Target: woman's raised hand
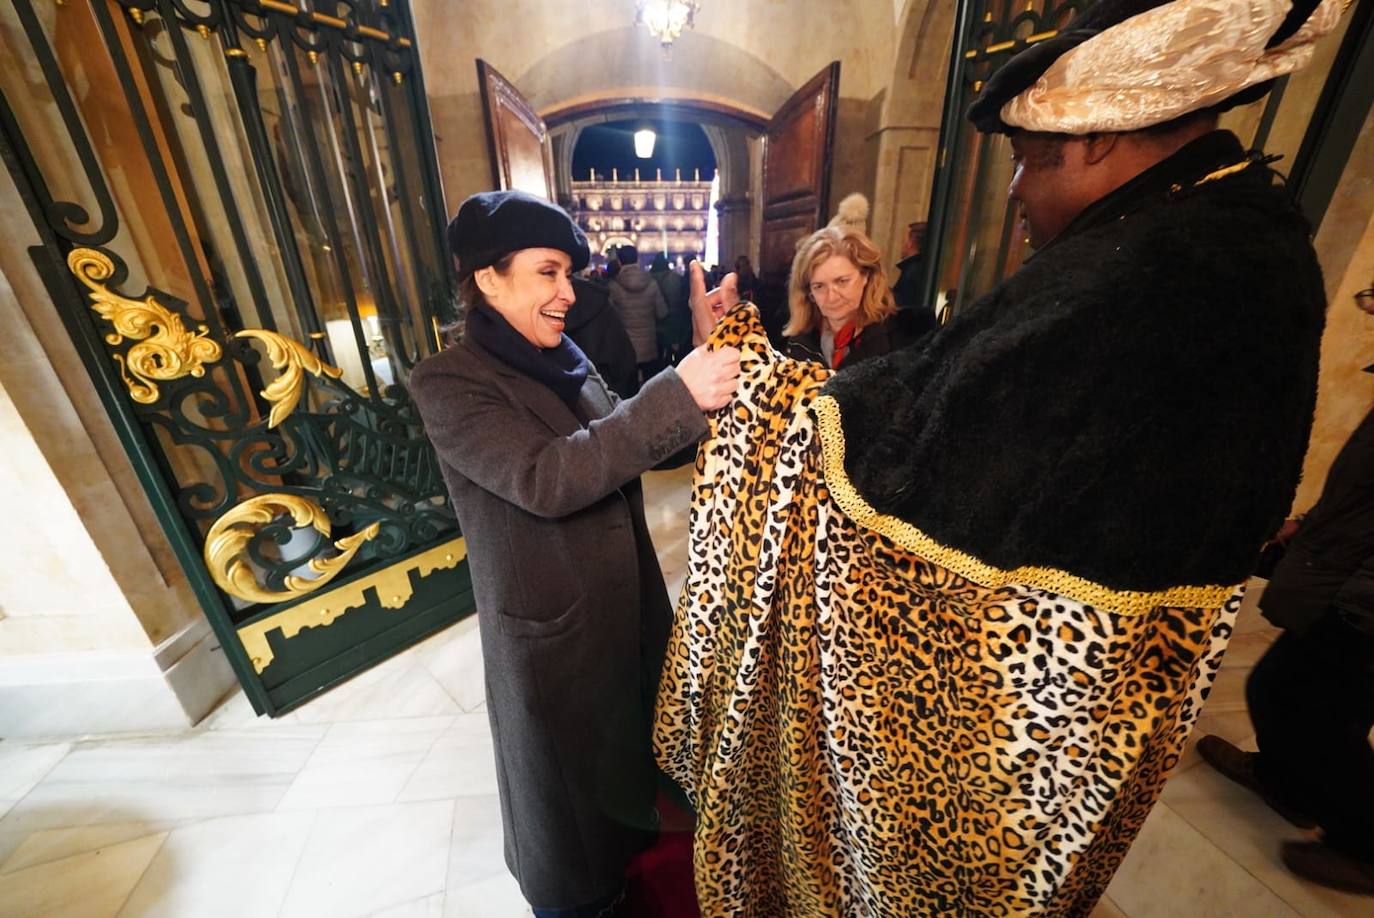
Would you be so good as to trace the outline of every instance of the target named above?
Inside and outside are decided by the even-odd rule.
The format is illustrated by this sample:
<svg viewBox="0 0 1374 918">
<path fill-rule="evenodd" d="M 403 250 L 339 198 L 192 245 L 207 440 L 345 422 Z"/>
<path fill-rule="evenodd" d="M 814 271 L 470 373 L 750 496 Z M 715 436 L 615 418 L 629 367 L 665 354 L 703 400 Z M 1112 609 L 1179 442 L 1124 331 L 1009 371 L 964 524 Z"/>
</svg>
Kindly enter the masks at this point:
<svg viewBox="0 0 1374 918">
<path fill-rule="evenodd" d="M 738 349 L 731 347 L 710 350 L 704 346 L 698 346 L 682 359 L 676 368 L 678 375 L 686 385 L 697 404 L 704 411 L 710 411 L 722 407 L 730 401 L 738 386 L 741 356 Z"/>
<path fill-rule="evenodd" d="M 693 261 L 689 267 L 689 300 L 693 324 L 693 345 L 698 346 L 704 343 L 721 318 L 740 301 L 737 275 L 733 272 L 726 275 L 719 286 L 708 293 L 705 286 L 705 274 L 700 261 Z"/>
</svg>

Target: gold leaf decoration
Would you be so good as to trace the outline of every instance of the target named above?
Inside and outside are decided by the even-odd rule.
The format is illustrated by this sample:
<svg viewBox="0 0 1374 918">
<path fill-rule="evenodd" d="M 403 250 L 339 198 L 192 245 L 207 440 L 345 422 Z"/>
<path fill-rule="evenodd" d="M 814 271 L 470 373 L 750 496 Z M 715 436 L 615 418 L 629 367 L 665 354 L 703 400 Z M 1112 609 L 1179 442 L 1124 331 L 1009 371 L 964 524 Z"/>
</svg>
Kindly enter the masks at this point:
<svg viewBox="0 0 1374 918">
<path fill-rule="evenodd" d="M 124 354 L 115 354 L 114 358 L 132 398 L 142 404 L 155 403 L 159 396 L 158 383 L 187 376 L 204 376 L 205 364 L 218 361 L 222 355 L 222 345 L 207 336 L 208 328 L 201 323 L 194 332 L 188 331 L 179 316 L 160 304 L 150 295 L 141 300 L 132 300 L 110 290 L 103 282 L 115 274 L 112 260 L 101 252 L 88 248 L 75 248 L 67 257 L 68 268 L 91 290 L 92 309 L 113 325 L 114 331 L 104 337 L 108 345 L 117 346 L 127 338 L 137 342 Z"/>
<path fill-rule="evenodd" d="M 250 329 L 238 332 L 236 336 L 254 338 L 264 343 L 273 366 L 280 374 L 261 393 L 273 406 L 269 415 L 269 428 L 275 427 L 293 412 L 303 392 L 304 371 L 316 376 L 342 377 L 342 370 L 324 362 L 305 346 L 291 338 L 264 329 Z"/>
<path fill-rule="evenodd" d="M 354 579 L 343 585 L 319 592 L 289 608 L 238 626 L 238 636 L 256 671 L 261 674 L 274 660 L 274 652 L 267 636 L 268 632 L 279 631 L 286 641 L 308 628 L 327 627 L 352 609 L 367 605 L 369 592 L 374 592 L 381 607 L 394 610 L 404 609 L 413 595 L 414 584 L 438 570 L 455 568 L 466 556 L 465 539 L 458 537 L 386 567 Z"/>
<path fill-rule="evenodd" d="M 358 533 L 336 541 L 333 546 L 341 553 L 331 558 L 312 558 L 307 563 L 309 570 L 320 575 L 316 578 L 288 575 L 285 579 L 286 590 L 276 591 L 263 588 L 242 554 L 258 530 L 289 514 L 295 527 L 311 527 L 325 537 L 330 536 L 330 522 L 323 508 L 309 498 L 279 493 L 261 495 L 245 500 L 220 517 L 208 532 L 204 550 L 206 564 L 216 584 L 227 593 L 250 602 L 275 604 L 297 598 L 320 588 L 346 567 L 363 543 L 377 536 L 381 523 L 373 523 Z"/>
</svg>

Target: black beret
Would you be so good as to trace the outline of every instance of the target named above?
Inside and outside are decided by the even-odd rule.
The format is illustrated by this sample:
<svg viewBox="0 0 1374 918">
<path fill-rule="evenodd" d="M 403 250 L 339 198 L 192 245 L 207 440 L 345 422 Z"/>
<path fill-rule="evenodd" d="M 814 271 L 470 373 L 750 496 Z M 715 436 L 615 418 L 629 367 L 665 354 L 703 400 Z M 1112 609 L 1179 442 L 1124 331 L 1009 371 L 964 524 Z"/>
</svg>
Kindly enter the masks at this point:
<svg viewBox="0 0 1374 918">
<path fill-rule="evenodd" d="M 1071 27 L 1018 53 L 989 77 L 980 95 L 969 108 L 967 117 L 981 133 L 1010 133 L 1015 129 L 1001 120 L 1000 113 L 1004 104 L 1032 86 L 1058 58 L 1079 44 L 1128 19 L 1163 5 L 1172 0 L 1100 0 L 1070 22 Z M 1265 47 L 1274 47 L 1291 37 L 1312 14 L 1320 0 L 1295 0 L 1289 12 Z M 1253 102 L 1263 97 L 1272 87 L 1273 81 L 1266 81 L 1246 88 L 1210 108 L 1218 112 Z"/>
<path fill-rule="evenodd" d="M 549 248 L 563 251 L 571 257 L 573 271 L 581 270 L 588 264 L 590 256 L 587 238 L 565 211 L 548 201 L 520 191 L 492 191 L 474 194 L 465 201 L 448 225 L 447 236 L 451 252 L 458 259 L 460 276 L 465 277 L 479 269 L 493 264 L 509 253 L 530 248 Z"/>
</svg>

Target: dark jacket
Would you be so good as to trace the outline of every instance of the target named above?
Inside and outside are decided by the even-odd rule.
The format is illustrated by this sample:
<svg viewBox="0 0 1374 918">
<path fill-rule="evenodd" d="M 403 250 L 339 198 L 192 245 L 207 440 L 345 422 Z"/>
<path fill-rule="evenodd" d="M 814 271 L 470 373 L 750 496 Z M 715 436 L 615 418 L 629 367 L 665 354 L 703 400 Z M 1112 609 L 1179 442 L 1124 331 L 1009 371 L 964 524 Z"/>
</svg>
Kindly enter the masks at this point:
<svg viewBox="0 0 1374 918">
<path fill-rule="evenodd" d="M 573 340 L 593 364 L 598 372 L 612 390 L 622 398 L 630 398 L 637 390 L 638 376 L 634 348 L 616 312 L 611 305 L 606 286 L 575 276 L 572 280 L 575 301 L 567 316 L 566 334 Z"/>
<path fill-rule="evenodd" d="M 488 712 L 495 746 L 507 861 L 527 900 L 536 907 L 570 907 L 620 890 L 628 860 L 654 825 L 655 772 L 648 730 L 672 612 L 643 513 L 639 473 L 707 432 L 707 423 L 675 371 L 668 369 L 647 382 L 637 397 L 619 402 L 594 372 L 580 390 L 577 412 L 590 420 L 586 427 L 554 392 L 466 340 L 416 365 L 411 378 L 412 393 L 438 455 L 467 547 L 483 652 Z"/>
<path fill-rule="evenodd" d="M 1310 228 L 1286 188 L 1227 131 L 1202 136 L 1088 207 L 1015 273 L 918 345 L 841 370 L 825 386 L 840 406 L 849 479 L 873 509 L 901 519 L 936 542 L 1002 570 L 1048 567 L 1118 591 L 1152 592 L 1181 586 L 1222 587 L 1246 580 L 1261 546 L 1278 528 L 1291 505 L 1312 421 L 1325 302 L 1321 272 L 1310 241 Z"/>
<path fill-rule="evenodd" d="M 936 327 L 932 314 L 927 324 L 916 311 L 900 310 L 884 321 L 864 327 L 851 343 L 841 366 L 849 367 L 868 359 L 910 346 Z M 788 357 L 827 365 L 821 346 L 819 328 L 803 334 L 788 338 L 785 352 Z"/>
<path fill-rule="evenodd" d="M 1351 436 L 1330 468 L 1320 499 L 1304 519 L 1259 601 L 1266 619 L 1283 628 L 1303 632 L 1331 611 L 1358 629 L 1374 633 L 1374 411 L 1370 412 Z"/>
<path fill-rule="evenodd" d="M 918 302 L 925 271 L 925 259 L 923 251 L 900 260 L 897 264 L 898 278 L 891 288 L 894 299 L 900 309 L 914 309 L 918 306 L 924 307 L 923 311 L 933 313 L 928 304 L 923 304 Z"/>
<path fill-rule="evenodd" d="M 679 353 L 685 353 L 691 349 L 692 321 L 688 298 L 688 280 L 670 269 L 650 271 L 663 296 L 667 310 L 666 318 L 657 325 L 657 333 L 660 350 L 666 352 L 675 350 Z"/>
<path fill-rule="evenodd" d="M 637 362 L 642 364 L 656 360 L 658 354 L 657 323 L 668 316 L 667 306 L 658 285 L 650 274 L 635 264 L 623 266 L 609 287 L 610 296 L 635 350 Z"/>
</svg>

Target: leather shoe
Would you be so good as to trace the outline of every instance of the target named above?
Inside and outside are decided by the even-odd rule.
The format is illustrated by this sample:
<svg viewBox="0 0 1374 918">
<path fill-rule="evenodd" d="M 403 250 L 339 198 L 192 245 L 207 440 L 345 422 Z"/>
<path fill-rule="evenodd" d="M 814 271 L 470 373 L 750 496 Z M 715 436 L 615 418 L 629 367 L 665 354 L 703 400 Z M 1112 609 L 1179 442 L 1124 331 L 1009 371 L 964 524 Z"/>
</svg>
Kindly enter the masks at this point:
<svg viewBox="0 0 1374 918">
<path fill-rule="evenodd" d="M 1295 874 L 1320 885 L 1347 892 L 1374 896 L 1374 864 L 1357 859 L 1321 842 L 1303 841 L 1287 841 L 1282 844 L 1281 857 L 1287 867 Z"/>
<path fill-rule="evenodd" d="M 1316 827 L 1316 820 L 1295 807 L 1276 798 L 1262 785 L 1255 771 L 1255 760 L 1259 754 L 1244 751 L 1219 736 L 1207 735 L 1199 740 L 1196 748 L 1202 759 L 1223 775 L 1260 796 L 1268 806 L 1297 828 L 1308 829 Z"/>
</svg>

